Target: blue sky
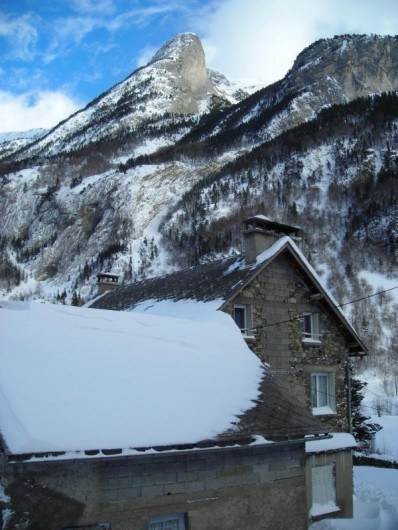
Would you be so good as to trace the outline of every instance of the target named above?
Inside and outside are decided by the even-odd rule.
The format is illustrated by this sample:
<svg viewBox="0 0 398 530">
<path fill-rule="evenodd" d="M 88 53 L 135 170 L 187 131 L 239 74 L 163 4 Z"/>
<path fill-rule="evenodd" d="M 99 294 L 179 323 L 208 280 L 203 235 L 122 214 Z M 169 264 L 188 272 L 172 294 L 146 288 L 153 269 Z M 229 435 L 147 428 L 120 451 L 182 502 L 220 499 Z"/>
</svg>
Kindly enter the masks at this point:
<svg viewBox="0 0 398 530">
<path fill-rule="evenodd" d="M 236 79 L 256 79 L 267 84 L 283 77 L 300 51 L 316 39 L 342 33 L 398 34 L 398 8 L 396 0 L 276 0 L 14 0 L 2 0 L 0 4 L 0 132 L 52 126 L 127 76 L 138 66 L 144 64 L 163 43 L 180 32 L 191 31 L 198 34 L 205 49 L 208 66 Z"/>
</svg>

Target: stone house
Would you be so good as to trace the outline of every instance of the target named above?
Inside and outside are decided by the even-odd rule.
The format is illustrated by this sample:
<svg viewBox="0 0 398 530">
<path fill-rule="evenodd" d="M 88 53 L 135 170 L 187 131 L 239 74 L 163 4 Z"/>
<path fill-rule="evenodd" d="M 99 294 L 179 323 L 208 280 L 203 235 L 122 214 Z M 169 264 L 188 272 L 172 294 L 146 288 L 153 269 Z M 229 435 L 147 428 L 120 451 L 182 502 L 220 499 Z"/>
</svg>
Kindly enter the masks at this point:
<svg viewBox="0 0 398 530">
<path fill-rule="evenodd" d="M 245 254 L 200 265 L 161 277 L 119 287 L 94 302 L 91 307 L 124 311 L 159 312 L 167 301 L 167 314 L 172 314 L 190 300 L 208 304 L 232 316 L 239 327 L 246 342 L 261 360 L 269 364 L 274 375 L 285 389 L 295 396 L 303 406 L 331 432 L 351 433 L 350 386 L 348 364 L 350 359 L 367 355 L 366 347 L 314 270 L 296 244 L 300 228 L 278 223 L 260 215 L 245 220 Z M 347 465 L 351 447 L 341 448 L 332 454 L 328 451 L 328 465 L 321 467 L 325 454 L 317 459 L 314 455 L 307 459 L 308 473 L 308 510 L 315 504 L 337 504 L 335 495 L 352 499 L 351 465 Z M 312 477 L 317 484 L 321 479 L 328 483 L 324 499 L 314 503 Z M 335 510 L 335 516 L 349 517 L 352 513 L 352 501 L 344 503 L 345 509 Z M 318 515 L 324 515 L 321 508 Z"/>
<path fill-rule="evenodd" d="M 307 503 L 308 475 L 306 454 L 327 453 L 339 446 L 347 451 L 347 441 L 328 435 L 324 426 L 282 387 L 269 369 L 251 351 L 231 318 L 202 304 L 184 304 L 184 319 L 137 313 L 128 313 L 34 303 L 2 302 L 0 308 L 3 323 L 0 384 L 0 471 L 4 494 L 0 496 L 4 530 L 12 528 L 126 530 L 226 530 L 238 528 L 288 530 L 305 530 L 309 523 Z M 349 509 L 349 501 L 338 493 L 336 499 L 340 509 Z"/>
</svg>

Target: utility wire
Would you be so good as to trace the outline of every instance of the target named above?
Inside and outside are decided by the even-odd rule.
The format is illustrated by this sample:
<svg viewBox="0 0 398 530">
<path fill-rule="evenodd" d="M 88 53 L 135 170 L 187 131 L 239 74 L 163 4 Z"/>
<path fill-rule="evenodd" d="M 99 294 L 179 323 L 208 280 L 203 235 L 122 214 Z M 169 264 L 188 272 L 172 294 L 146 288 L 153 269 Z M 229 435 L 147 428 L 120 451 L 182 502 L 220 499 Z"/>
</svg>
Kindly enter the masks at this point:
<svg viewBox="0 0 398 530">
<path fill-rule="evenodd" d="M 390 403 L 390 399 L 388 398 L 383 397 L 375 393 L 369 389 L 366 389 L 366 392 L 368 392 L 380 399 L 387 402 L 388 403 Z"/>
<path fill-rule="evenodd" d="M 346 302 L 338 305 L 332 306 L 337 309 L 341 308 L 345 306 L 359 302 L 379 295 L 384 294 L 393 290 L 398 289 L 398 285 L 391 288 L 371 294 L 363 297 Z M 280 325 L 291 322 L 302 320 L 304 316 L 299 316 L 297 317 L 291 318 L 284 320 L 268 324 L 260 325 L 262 326 L 251 327 L 244 331 L 252 331 Z M 315 312 L 312 312 L 313 315 L 322 313 L 319 311 Z"/>
</svg>

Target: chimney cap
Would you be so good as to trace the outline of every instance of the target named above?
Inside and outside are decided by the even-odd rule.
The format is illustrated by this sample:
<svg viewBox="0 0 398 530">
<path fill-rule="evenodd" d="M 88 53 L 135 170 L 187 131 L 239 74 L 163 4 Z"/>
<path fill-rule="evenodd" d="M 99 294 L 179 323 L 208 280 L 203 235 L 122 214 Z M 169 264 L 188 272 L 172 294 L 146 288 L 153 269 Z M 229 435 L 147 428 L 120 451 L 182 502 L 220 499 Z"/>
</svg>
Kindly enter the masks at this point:
<svg viewBox="0 0 398 530">
<path fill-rule="evenodd" d="M 256 215 L 251 217 L 250 217 L 243 221 L 245 228 L 245 232 L 256 231 L 260 230 L 269 231 L 273 231 L 278 233 L 282 233 L 288 235 L 292 234 L 297 237 L 299 232 L 302 231 L 300 227 L 296 225 L 289 225 L 285 223 L 281 223 L 276 221 L 273 221 L 269 218 L 263 215 Z"/>
</svg>

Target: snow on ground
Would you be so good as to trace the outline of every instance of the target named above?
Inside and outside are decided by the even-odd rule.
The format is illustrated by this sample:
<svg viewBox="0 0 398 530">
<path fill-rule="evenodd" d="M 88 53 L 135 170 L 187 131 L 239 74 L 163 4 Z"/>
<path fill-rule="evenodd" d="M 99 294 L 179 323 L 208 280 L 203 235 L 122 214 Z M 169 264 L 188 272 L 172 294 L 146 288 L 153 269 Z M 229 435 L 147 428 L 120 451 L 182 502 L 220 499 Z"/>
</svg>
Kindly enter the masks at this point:
<svg viewBox="0 0 398 530">
<path fill-rule="evenodd" d="M 363 390 L 364 398 L 362 404 L 362 409 L 364 414 L 369 417 L 371 422 L 381 425 L 383 428 L 376 433 L 372 457 L 392 461 L 398 462 L 398 396 L 388 396 L 385 391 L 388 373 L 384 379 L 376 373 L 375 369 L 368 369 L 360 375 L 360 379 L 366 381 L 367 385 Z"/>
<path fill-rule="evenodd" d="M 375 454 L 371 454 L 370 456 L 384 460 L 393 461 L 398 462 L 398 416 L 380 416 L 382 417 L 372 416 L 372 421 L 382 426 L 382 429 L 376 433 L 375 440 Z"/>
<path fill-rule="evenodd" d="M 386 469 L 362 466 L 354 466 L 354 515 L 353 519 L 328 519 L 315 523 L 310 526 L 310 530 L 397 530 L 398 526 L 398 469 Z"/>
<path fill-rule="evenodd" d="M 373 286 L 376 292 L 386 290 L 390 290 L 389 293 L 392 296 L 395 303 L 398 304 L 398 280 L 389 278 L 385 275 L 380 273 L 363 270 L 358 273 L 359 279 L 364 279 L 369 285 Z"/>
<path fill-rule="evenodd" d="M 128 313 L 31 302 L 8 302 L 0 302 L 2 346 L 0 350 L 0 419 L 2 434 L 11 452 L 19 453 L 141 447 L 190 443 L 213 437 L 228 429 L 242 411 L 250 409 L 258 395 L 258 389 L 263 373 L 262 364 L 247 346 L 239 330 L 229 316 L 219 311 L 202 312 L 199 319 L 185 306 L 185 318 L 173 318 L 142 313 Z"/>
</svg>

